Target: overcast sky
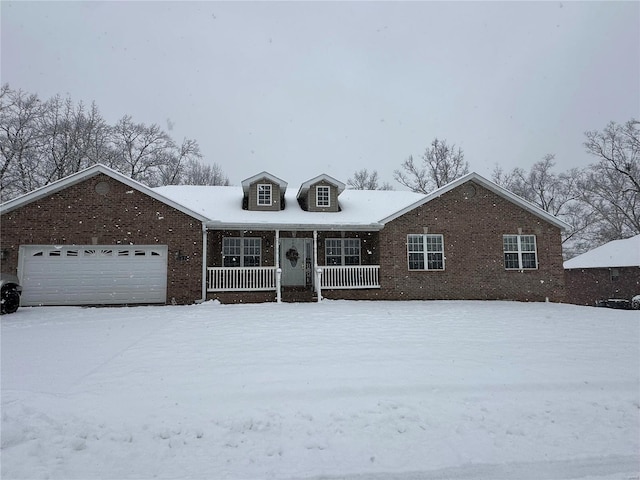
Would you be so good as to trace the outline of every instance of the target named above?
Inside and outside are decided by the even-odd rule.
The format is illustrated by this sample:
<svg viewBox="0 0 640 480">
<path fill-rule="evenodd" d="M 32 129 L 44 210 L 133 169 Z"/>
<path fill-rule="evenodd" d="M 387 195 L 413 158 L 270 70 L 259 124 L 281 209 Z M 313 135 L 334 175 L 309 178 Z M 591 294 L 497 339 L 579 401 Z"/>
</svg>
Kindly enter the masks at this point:
<svg viewBox="0 0 640 480">
<path fill-rule="evenodd" d="M 218 163 L 234 185 L 264 169 L 288 182 L 293 187 L 324 172 L 344 182 L 358 169 L 377 170 L 382 180 L 401 188 L 393 179 L 393 173 L 410 154 L 418 158 L 435 136 L 462 147 L 471 169 L 489 178 L 496 163 L 509 170 L 517 166 L 528 168 L 547 153 L 556 153 L 558 171 L 594 162 L 583 149 L 584 131 L 603 128 L 611 120 L 621 123 L 640 116 L 640 2 L 111 2 L 1 2 L 1 81 L 46 99 L 60 92 L 76 101 L 96 102 L 106 120 L 112 124 L 127 113 L 140 123 L 158 123 L 178 141 L 185 137 L 197 139 L 206 163 Z"/>
</svg>

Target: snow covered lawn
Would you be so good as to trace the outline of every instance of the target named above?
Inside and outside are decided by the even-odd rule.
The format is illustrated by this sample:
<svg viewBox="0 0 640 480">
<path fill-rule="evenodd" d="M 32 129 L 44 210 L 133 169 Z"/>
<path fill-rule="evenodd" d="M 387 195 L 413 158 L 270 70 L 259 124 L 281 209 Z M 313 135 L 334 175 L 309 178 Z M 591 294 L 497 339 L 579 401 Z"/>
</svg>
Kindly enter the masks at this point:
<svg viewBox="0 0 640 480">
<path fill-rule="evenodd" d="M 97 309 L 62 307 L 24 308 L 1 319 L 2 478 L 115 479 L 179 478 L 192 479 L 344 478 L 349 479 L 639 479 L 640 423 L 640 314 L 636 312 L 544 303 L 482 302 L 364 302 L 326 301 L 320 304 L 204 305 Z"/>
</svg>

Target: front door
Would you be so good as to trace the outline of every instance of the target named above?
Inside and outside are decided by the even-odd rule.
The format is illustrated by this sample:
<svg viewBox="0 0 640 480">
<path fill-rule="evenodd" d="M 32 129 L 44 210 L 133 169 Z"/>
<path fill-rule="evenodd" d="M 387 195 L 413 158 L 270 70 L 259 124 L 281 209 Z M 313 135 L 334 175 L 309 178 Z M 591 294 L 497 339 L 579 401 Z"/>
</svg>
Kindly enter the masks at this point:
<svg viewBox="0 0 640 480">
<path fill-rule="evenodd" d="M 303 238 L 280 238 L 280 266 L 282 270 L 281 284 L 284 286 L 303 286 L 307 285 L 307 270 L 310 269 L 310 240 Z"/>
</svg>

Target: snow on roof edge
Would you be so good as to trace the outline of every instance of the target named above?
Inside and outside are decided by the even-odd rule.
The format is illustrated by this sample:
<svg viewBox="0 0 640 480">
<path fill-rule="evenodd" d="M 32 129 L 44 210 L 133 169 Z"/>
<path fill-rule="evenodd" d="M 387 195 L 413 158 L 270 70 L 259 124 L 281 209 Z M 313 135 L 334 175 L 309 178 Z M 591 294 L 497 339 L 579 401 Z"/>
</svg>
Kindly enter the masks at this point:
<svg viewBox="0 0 640 480">
<path fill-rule="evenodd" d="M 640 235 L 624 239 L 614 240 L 575 257 L 564 262 L 563 267 L 567 269 L 603 268 L 618 267 L 640 267 Z"/>
</svg>

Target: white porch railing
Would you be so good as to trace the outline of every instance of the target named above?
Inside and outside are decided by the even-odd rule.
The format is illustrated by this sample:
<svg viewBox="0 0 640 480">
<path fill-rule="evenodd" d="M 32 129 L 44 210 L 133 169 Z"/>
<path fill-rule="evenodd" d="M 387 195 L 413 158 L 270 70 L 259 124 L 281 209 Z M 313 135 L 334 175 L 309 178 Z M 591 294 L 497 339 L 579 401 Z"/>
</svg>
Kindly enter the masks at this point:
<svg viewBox="0 0 640 480">
<path fill-rule="evenodd" d="M 352 266 L 318 266 L 322 269 L 321 282 L 322 289 L 352 289 L 375 288 L 380 288 L 379 277 L 379 265 L 356 265 Z"/>
<path fill-rule="evenodd" d="M 277 291 L 277 267 L 271 266 L 267 267 L 207 267 L 207 292 L 235 291 Z M 320 280 L 321 289 L 353 289 L 380 288 L 379 277 L 379 265 L 360 265 L 356 266 L 318 266 L 321 271 Z"/>
<path fill-rule="evenodd" d="M 211 292 L 222 291 L 263 291 L 276 290 L 276 266 L 268 267 L 208 267 L 207 272 L 208 276 L 207 291 Z"/>
</svg>

